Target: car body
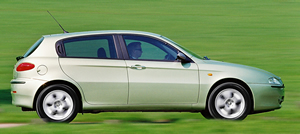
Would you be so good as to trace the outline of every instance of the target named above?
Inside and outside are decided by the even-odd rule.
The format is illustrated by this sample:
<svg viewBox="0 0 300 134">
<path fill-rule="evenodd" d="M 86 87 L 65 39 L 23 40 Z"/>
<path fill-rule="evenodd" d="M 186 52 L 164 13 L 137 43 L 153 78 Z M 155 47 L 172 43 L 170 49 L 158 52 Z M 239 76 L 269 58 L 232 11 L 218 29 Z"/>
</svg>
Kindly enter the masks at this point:
<svg viewBox="0 0 300 134">
<path fill-rule="evenodd" d="M 233 120 L 243 119 L 249 114 L 279 109 L 284 99 L 284 85 L 279 77 L 266 71 L 252 67 L 242 65 L 210 60 L 206 57 L 200 57 L 164 36 L 147 32 L 121 30 L 95 31 L 59 34 L 42 36 L 23 56 L 19 57 L 14 69 L 13 79 L 11 81 L 12 103 L 17 106 L 22 107 L 23 111 L 35 110 L 41 118 L 48 122 L 69 122 L 73 120 L 78 112 L 87 113 L 99 112 L 148 111 L 193 112 L 201 112 L 206 118 L 227 119 Z"/>
</svg>

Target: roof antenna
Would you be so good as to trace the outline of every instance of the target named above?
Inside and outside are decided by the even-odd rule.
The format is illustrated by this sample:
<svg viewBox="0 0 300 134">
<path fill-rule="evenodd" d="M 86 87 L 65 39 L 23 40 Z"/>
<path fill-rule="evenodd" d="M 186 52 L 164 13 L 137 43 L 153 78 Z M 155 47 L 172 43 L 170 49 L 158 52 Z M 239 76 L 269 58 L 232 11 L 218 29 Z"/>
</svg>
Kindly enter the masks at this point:
<svg viewBox="0 0 300 134">
<path fill-rule="evenodd" d="M 63 28 L 59 23 L 52 15 L 48 10 L 47 11 L 58 24 L 64 32 L 65 33 L 69 33 L 69 32 L 64 30 Z"/>
</svg>

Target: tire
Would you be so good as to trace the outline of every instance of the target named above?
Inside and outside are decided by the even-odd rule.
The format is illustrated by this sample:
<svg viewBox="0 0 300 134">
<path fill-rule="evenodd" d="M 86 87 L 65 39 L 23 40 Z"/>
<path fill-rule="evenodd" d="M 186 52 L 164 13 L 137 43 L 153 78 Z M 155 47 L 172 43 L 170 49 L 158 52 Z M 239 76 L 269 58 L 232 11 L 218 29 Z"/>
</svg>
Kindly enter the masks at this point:
<svg viewBox="0 0 300 134">
<path fill-rule="evenodd" d="M 237 120 L 241 120 L 245 119 L 250 112 L 252 105 L 252 101 L 246 89 L 242 86 L 236 83 L 231 82 L 227 82 L 220 85 L 215 88 L 210 95 L 208 100 L 208 104 L 206 112 L 209 112 L 210 116 L 215 119 L 220 119 Z"/>
<path fill-rule="evenodd" d="M 213 118 L 209 112 L 208 109 L 203 110 L 205 111 L 201 111 L 201 113 L 203 116 L 204 117 L 207 119 L 213 119 Z"/>
<path fill-rule="evenodd" d="M 79 100 L 75 92 L 69 86 L 61 84 L 57 84 L 55 85 L 51 85 L 45 88 L 39 95 L 37 99 L 36 108 L 37 113 L 41 119 L 42 118 L 45 122 L 59 122 L 57 123 L 63 122 L 67 123 L 72 121 L 76 116 L 79 110 Z"/>
</svg>

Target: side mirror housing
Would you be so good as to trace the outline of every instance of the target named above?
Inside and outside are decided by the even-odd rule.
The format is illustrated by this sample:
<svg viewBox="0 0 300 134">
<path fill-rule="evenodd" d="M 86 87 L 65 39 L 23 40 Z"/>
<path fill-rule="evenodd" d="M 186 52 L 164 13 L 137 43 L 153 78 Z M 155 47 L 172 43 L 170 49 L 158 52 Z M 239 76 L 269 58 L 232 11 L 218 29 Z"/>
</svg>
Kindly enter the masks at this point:
<svg viewBox="0 0 300 134">
<path fill-rule="evenodd" d="M 177 60 L 183 62 L 184 63 L 186 63 L 191 62 L 189 60 L 183 53 L 179 52 L 178 52 L 177 56 Z"/>
<path fill-rule="evenodd" d="M 179 52 L 177 55 L 177 59 L 184 60 L 186 59 L 186 56 L 182 53 Z"/>
</svg>

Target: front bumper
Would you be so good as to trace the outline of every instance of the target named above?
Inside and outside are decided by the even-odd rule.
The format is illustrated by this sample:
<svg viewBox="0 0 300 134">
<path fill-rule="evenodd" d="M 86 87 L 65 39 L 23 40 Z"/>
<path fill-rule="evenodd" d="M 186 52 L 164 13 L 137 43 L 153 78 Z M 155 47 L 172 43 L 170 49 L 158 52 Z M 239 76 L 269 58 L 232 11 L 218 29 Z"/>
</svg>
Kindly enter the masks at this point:
<svg viewBox="0 0 300 134">
<path fill-rule="evenodd" d="M 18 78 L 20 79 L 15 79 L 11 80 L 11 86 L 12 104 L 14 105 L 22 107 L 33 108 L 34 98 L 37 91 L 45 82 L 45 81 L 33 79 L 25 78 Z"/>
<path fill-rule="evenodd" d="M 254 111 L 264 111 L 277 109 L 281 108 L 281 104 L 284 100 L 284 85 L 278 86 L 272 86 L 269 84 L 249 84 L 249 85 L 252 90 L 254 102 Z"/>
</svg>

